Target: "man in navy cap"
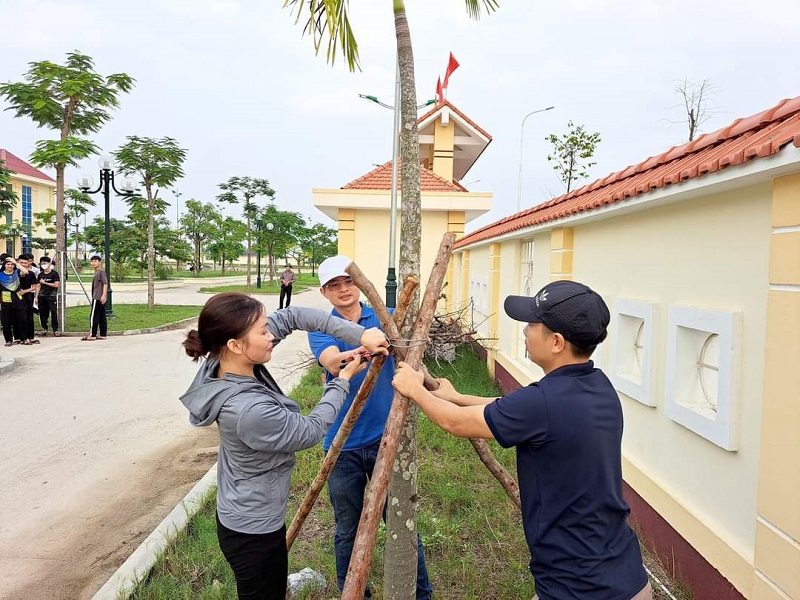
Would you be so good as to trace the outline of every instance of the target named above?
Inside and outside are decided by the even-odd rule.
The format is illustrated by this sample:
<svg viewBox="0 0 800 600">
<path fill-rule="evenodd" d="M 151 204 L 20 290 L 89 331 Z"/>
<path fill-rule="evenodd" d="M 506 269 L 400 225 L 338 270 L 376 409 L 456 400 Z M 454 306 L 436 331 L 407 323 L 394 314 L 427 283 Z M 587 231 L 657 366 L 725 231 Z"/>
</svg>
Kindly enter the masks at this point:
<svg viewBox="0 0 800 600">
<path fill-rule="evenodd" d="M 432 421 L 455 436 L 495 439 L 504 447 L 515 446 L 525 535 L 531 554 L 530 568 L 536 582 L 537 597 L 543 600 L 651 600 L 652 591 L 643 565 L 638 539 L 627 523 L 629 508 L 622 495 L 621 450 L 623 419 L 620 401 L 609 379 L 589 360 L 596 347 L 606 338 L 610 312 L 602 298 L 587 286 L 573 281 L 553 281 L 533 296 L 508 296 L 503 307 L 508 317 L 528 324 L 523 328 L 529 359 L 541 367 L 545 375 L 541 380 L 497 399 L 459 394 L 447 379 L 439 379 L 440 389 L 431 393 L 422 386 L 423 375 L 401 362 L 392 383 L 400 393 L 416 402 Z"/>
</svg>

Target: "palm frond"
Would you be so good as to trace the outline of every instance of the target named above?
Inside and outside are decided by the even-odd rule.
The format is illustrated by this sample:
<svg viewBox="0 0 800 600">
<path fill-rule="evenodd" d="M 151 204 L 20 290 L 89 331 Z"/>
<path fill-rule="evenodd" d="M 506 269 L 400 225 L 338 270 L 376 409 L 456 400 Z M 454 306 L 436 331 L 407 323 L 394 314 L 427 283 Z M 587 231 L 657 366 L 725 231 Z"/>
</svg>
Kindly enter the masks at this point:
<svg viewBox="0 0 800 600">
<path fill-rule="evenodd" d="M 349 0 L 284 0 L 284 7 L 289 7 L 297 23 L 304 19 L 303 35 L 311 35 L 316 53 L 319 51 L 327 38 L 326 60 L 333 65 L 337 55 L 340 51 L 350 71 L 360 70 L 358 47 L 349 19 L 348 11 L 349 5 Z"/>
<path fill-rule="evenodd" d="M 488 15 L 499 7 L 499 0 L 465 0 L 466 9 L 471 19 L 472 18 L 478 20 L 482 13 L 482 5 Z"/>
</svg>

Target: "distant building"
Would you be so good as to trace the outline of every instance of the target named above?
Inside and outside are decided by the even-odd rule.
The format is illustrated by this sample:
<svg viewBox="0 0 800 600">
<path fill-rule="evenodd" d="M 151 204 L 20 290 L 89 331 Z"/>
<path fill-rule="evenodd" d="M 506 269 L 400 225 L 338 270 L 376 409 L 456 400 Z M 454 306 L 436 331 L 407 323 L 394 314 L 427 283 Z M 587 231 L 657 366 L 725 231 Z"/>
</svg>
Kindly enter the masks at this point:
<svg viewBox="0 0 800 600">
<path fill-rule="evenodd" d="M 471 193 L 460 183 L 492 140 L 491 136 L 448 101 L 443 101 L 418 119 L 420 140 L 422 229 L 421 273 L 423 290 L 443 235 L 450 230 L 462 236 L 466 224 L 491 210 L 492 193 Z M 389 161 L 338 189 L 313 189 L 313 202 L 318 209 L 337 223 L 339 236 L 339 253 L 351 257 L 379 291 L 383 292 L 388 269 L 392 162 Z M 398 159 L 398 208 L 395 269 L 400 257 L 400 213 L 402 194 Z"/>
<path fill-rule="evenodd" d="M 0 159 L 11 173 L 11 189 L 17 194 L 18 202 L 15 208 L 4 215 L 0 215 L 2 222 L 13 227 L 13 234 L 4 239 L 0 238 L 0 247 L 3 251 L 16 256 L 24 252 L 33 252 L 32 238 L 36 236 L 44 237 L 48 235 L 43 226 L 37 230 L 34 225 L 34 214 L 50 208 L 55 210 L 55 193 L 56 183 L 54 179 L 16 156 L 7 150 L 0 148 Z"/>
<path fill-rule="evenodd" d="M 509 294 L 531 294 L 551 280 L 572 279 L 586 283 L 604 296 L 612 314 L 608 339 L 595 351 L 594 362 L 608 374 L 621 398 L 625 420 L 623 451 L 624 491 L 645 539 L 693 590 L 695 599 L 711 600 L 800 598 L 800 137 L 800 96 L 673 148 L 567 194 L 498 221 L 462 237 L 455 246 L 453 289 L 457 305 L 473 304 L 480 336 L 494 341 L 485 356 L 490 369 L 507 390 L 531 383 L 543 374 L 526 358 L 521 325 L 504 316 L 502 300 Z"/>
</svg>

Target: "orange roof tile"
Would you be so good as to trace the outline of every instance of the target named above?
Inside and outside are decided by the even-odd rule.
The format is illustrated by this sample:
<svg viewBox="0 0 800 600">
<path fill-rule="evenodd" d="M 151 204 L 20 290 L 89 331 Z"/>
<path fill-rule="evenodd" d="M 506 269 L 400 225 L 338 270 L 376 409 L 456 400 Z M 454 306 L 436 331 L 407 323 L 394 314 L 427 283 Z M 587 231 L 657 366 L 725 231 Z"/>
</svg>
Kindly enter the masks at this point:
<svg viewBox="0 0 800 600">
<path fill-rule="evenodd" d="M 341 189 L 376 190 L 391 190 L 392 161 L 388 161 L 364 175 L 341 187 Z M 420 190 L 428 192 L 432 191 L 439 192 L 467 192 L 468 190 L 458 183 L 448 181 L 430 170 L 420 166 Z M 400 162 L 398 159 L 398 189 L 402 189 L 400 171 Z"/>
<path fill-rule="evenodd" d="M 0 161 L 4 162 L 7 169 L 12 172 L 17 174 L 51 182 L 56 182 L 51 177 L 24 161 L 5 149 L 0 148 Z"/>
<path fill-rule="evenodd" d="M 670 149 L 661 154 L 595 181 L 576 190 L 495 222 L 462 237 L 456 244 L 456 249 L 515 231 L 617 203 L 667 186 L 718 171 L 724 168 L 778 153 L 788 142 L 800 148 L 800 97 L 783 100 L 774 107 L 747 118 L 735 120 L 731 125 L 712 133 L 702 135 L 693 141 Z"/>
<path fill-rule="evenodd" d="M 418 123 L 421 123 L 439 110 L 444 106 L 446 106 L 458 115 L 463 120 L 469 124 L 490 141 L 492 140 L 492 136 L 468 117 L 454 105 L 447 100 L 444 100 L 437 104 L 429 111 L 418 118 Z"/>
</svg>

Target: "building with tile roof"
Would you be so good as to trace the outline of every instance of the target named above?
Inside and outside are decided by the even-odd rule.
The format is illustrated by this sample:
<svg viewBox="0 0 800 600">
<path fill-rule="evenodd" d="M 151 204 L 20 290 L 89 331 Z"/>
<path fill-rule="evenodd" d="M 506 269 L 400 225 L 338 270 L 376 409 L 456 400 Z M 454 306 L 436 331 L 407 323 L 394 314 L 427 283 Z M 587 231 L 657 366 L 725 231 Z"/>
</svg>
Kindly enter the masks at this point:
<svg viewBox="0 0 800 600">
<path fill-rule="evenodd" d="M 565 194 L 471 232 L 458 240 L 453 258 L 453 290 L 457 306 L 472 304 L 481 337 L 494 341 L 485 358 L 496 378 L 509 390 L 541 378 L 542 372 L 526 358 L 521 325 L 504 316 L 502 301 L 509 294 L 531 295 L 552 280 L 573 279 L 590 285 L 604 297 L 612 314 L 609 336 L 592 357 L 618 390 L 625 417 L 623 448 L 624 491 L 645 539 L 693 590 L 695 598 L 722 600 L 800 598 L 800 469 L 796 466 L 800 452 L 800 241 L 800 98 L 793 98 Z"/>
<path fill-rule="evenodd" d="M 0 216 L 0 223 L 5 225 L 0 232 L 0 236 L 5 234 L 6 238 L 0 237 L 0 248 L 5 252 L 17 256 L 24 252 L 34 252 L 34 237 L 45 237 L 49 235 L 43 227 L 36 228 L 34 214 L 50 209 L 55 209 L 55 180 L 45 173 L 34 167 L 7 150 L 0 148 L 0 160 L 11 173 L 11 190 L 16 194 L 18 201 L 14 209 Z"/>
<path fill-rule="evenodd" d="M 492 193 L 471 192 L 460 183 L 491 141 L 491 136 L 448 101 L 443 101 L 419 118 L 420 157 L 421 165 L 420 182 L 422 214 L 422 255 L 421 274 L 429 273 L 443 234 L 449 230 L 463 236 L 466 224 L 491 210 Z M 339 234 L 339 253 L 352 257 L 369 279 L 379 287 L 386 279 L 389 253 L 390 199 L 393 162 L 389 161 L 337 189 L 316 189 L 312 190 L 314 206 L 337 223 Z M 398 213 L 402 203 L 402 187 L 398 160 Z M 397 217 L 398 237 L 396 259 L 399 263 L 399 237 L 400 221 Z"/>
</svg>

